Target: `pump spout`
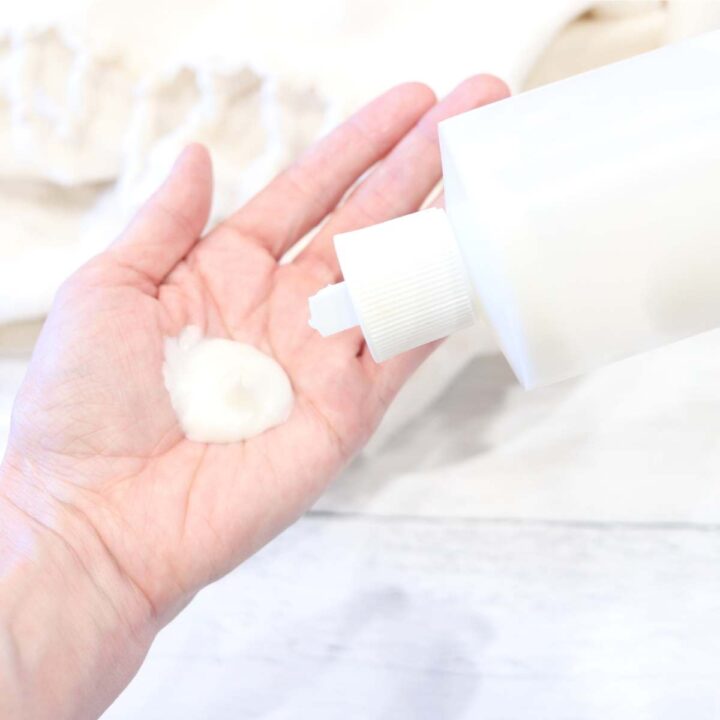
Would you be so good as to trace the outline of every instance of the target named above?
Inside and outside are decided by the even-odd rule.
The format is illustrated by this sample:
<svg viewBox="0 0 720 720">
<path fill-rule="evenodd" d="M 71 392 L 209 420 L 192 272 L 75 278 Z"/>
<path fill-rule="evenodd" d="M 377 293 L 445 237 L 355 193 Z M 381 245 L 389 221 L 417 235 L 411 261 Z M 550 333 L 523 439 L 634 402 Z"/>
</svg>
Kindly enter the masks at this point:
<svg viewBox="0 0 720 720">
<path fill-rule="evenodd" d="M 330 336 L 358 325 L 359 323 L 345 281 L 335 284 L 326 286 L 313 296 L 309 298 L 309 310 L 310 314 L 309 325 L 324 337 Z"/>
</svg>

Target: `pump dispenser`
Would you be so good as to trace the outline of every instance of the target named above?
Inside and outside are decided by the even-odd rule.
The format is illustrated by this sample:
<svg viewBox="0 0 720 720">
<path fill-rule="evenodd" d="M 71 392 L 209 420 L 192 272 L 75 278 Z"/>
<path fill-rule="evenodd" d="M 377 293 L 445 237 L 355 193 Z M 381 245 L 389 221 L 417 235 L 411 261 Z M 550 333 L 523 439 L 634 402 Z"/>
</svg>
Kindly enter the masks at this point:
<svg viewBox="0 0 720 720">
<path fill-rule="evenodd" d="M 345 282 L 326 288 L 310 299 L 310 324 L 325 336 L 359 324 L 374 359 L 378 362 L 471 325 L 480 315 L 490 323 L 501 347 L 521 383 L 528 388 L 563 379 L 638 352 L 720 326 L 720 35 L 717 31 L 516 96 L 444 121 L 439 128 L 447 210 L 431 209 L 335 237 L 335 248 Z"/>
</svg>

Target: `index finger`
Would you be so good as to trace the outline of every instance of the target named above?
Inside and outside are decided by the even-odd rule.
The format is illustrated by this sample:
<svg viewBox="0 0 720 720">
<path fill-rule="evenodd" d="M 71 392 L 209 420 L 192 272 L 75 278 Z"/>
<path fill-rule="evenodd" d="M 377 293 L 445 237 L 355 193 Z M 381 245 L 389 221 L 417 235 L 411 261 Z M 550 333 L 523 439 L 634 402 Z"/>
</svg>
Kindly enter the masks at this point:
<svg viewBox="0 0 720 720">
<path fill-rule="evenodd" d="M 332 210 L 355 181 L 369 168 L 385 156 L 416 123 L 419 119 L 436 101 L 433 91 L 422 83 L 405 83 L 391 89 L 364 107 L 309 150 L 225 222 L 239 231 L 256 238 L 278 258 L 294 243 L 319 223 Z"/>
</svg>

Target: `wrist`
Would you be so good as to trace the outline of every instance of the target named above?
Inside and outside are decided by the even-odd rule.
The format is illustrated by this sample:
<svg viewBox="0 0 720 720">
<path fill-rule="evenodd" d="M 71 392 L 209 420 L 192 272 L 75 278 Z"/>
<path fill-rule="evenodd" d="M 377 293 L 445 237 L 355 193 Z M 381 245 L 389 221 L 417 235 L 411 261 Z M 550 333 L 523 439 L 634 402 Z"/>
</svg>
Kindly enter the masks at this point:
<svg viewBox="0 0 720 720">
<path fill-rule="evenodd" d="M 157 632 L 153 612 L 141 593 L 123 576 L 95 529 L 68 504 L 63 503 L 44 490 L 35 473 L 7 459 L 0 467 L 0 717 L 91 717 L 98 716 L 134 675 Z"/>
</svg>

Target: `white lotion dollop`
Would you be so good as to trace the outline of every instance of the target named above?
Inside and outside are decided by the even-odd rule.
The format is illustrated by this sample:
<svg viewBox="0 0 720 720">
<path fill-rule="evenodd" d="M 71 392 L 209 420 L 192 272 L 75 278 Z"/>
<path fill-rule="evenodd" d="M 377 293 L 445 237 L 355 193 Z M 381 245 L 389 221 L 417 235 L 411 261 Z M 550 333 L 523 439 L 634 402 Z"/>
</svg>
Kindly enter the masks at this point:
<svg viewBox="0 0 720 720">
<path fill-rule="evenodd" d="M 228 443 L 250 438 L 284 422 L 289 417 L 293 403 L 293 394 L 290 380 L 278 362 L 251 345 L 220 338 L 204 338 L 201 329 L 191 325 L 184 328 L 177 337 L 165 339 L 165 362 L 163 366 L 164 381 L 181 426 L 188 439 L 199 442 Z"/>
</svg>

